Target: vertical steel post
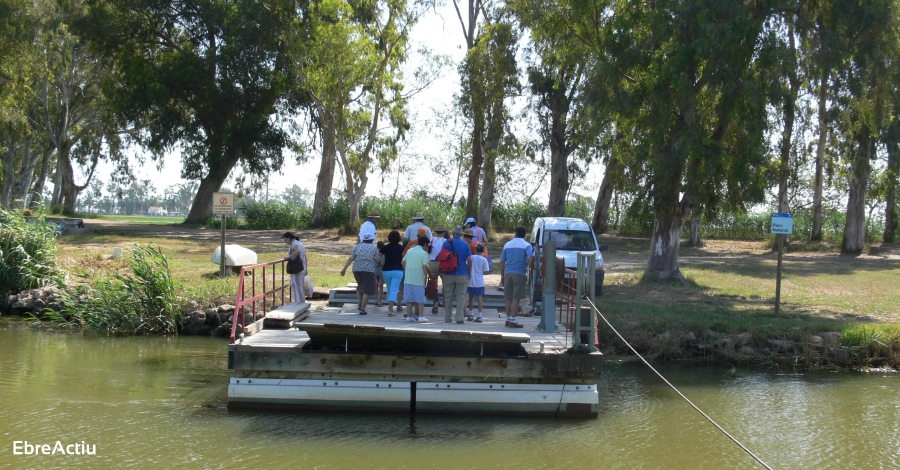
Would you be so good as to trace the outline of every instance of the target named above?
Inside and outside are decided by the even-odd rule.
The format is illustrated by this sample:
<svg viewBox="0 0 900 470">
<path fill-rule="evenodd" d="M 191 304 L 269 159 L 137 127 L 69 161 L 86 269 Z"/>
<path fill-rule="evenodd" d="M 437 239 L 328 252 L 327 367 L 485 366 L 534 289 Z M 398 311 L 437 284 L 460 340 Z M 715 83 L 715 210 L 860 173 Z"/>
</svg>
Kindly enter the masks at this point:
<svg viewBox="0 0 900 470">
<path fill-rule="evenodd" d="M 776 293 L 775 302 L 775 315 L 779 314 L 780 310 L 781 283 L 782 277 L 782 262 L 783 258 L 784 234 L 776 234 L 778 248 L 777 267 Z"/>
<path fill-rule="evenodd" d="M 543 251 L 545 259 L 543 282 L 542 310 L 541 321 L 538 326 L 538 330 L 554 333 L 558 330 L 555 321 L 556 295 L 555 296 L 556 286 L 556 243 L 552 240 L 548 240 Z"/>
<path fill-rule="evenodd" d="M 221 235 L 220 258 L 220 277 L 223 278 L 226 276 L 225 269 L 225 242 L 226 220 L 226 215 L 222 214 L 221 216 Z"/>
<path fill-rule="evenodd" d="M 578 252 L 577 257 L 576 282 L 575 317 L 573 323 L 573 344 L 586 344 L 592 352 L 597 350 L 593 343 L 596 335 L 596 324 L 592 308 L 585 299 L 588 295 L 592 302 L 595 296 L 596 259 L 594 252 Z M 586 309 L 587 315 L 583 314 Z"/>
</svg>

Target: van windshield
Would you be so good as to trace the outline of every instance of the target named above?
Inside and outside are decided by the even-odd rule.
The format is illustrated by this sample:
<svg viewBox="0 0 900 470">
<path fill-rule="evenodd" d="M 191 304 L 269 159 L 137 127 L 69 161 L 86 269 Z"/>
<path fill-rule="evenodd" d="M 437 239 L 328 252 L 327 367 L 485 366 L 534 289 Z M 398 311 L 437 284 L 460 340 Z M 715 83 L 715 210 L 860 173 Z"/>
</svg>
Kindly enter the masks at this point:
<svg viewBox="0 0 900 470">
<path fill-rule="evenodd" d="M 561 230 L 548 230 L 546 234 L 550 237 L 545 240 L 552 240 L 556 242 L 557 250 L 574 251 L 594 251 L 597 249 L 595 240 L 591 232 L 587 231 Z"/>
</svg>

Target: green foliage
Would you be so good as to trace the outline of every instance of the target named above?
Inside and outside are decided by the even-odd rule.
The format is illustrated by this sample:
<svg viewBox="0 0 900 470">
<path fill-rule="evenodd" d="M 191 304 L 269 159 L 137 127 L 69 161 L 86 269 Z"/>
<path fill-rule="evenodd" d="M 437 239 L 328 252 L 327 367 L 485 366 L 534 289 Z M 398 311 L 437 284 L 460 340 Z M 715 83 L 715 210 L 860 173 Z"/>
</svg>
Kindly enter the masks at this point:
<svg viewBox="0 0 900 470">
<path fill-rule="evenodd" d="M 895 365 L 900 359 L 900 323 L 883 323 L 879 324 L 858 324 L 850 325 L 842 331 L 842 339 L 845 344 L 858 347 L 864 351 L 866 360 L 878 362 L 880 358 L 885 357 L 890 358 Z"/>
<path fill-rule="evenodd" d="M 30 221 L 26 220 L 21 211 L 9 210 L 0 207 L 0 269 L 0 294 L 15 293 L 23 290 L 41 287 L 60 281 L 63 275 L 57 264 L 56 225 L 47 222 L 42 214 Z"/>
<path fill-rule="evenodd" d="M 181 317 L 175 283 L 171 277 L 167 259 L 160 248 L 149 246 L 143 247 L 135 246 L 130 252 L 130 274 L 115 274 L 109 279 L 104 278 L 96 280 L 92 283 L 79 285 L 72 290 L 64 291 L 61 299 L 62 307 L 61 314 L 50 317 L 53 321 L 98 332 L 117 334 L 167 334 L 176 333 Z"/>
<path fill-rule="evenodd" d="M 249 229 L 289 229 L 309 226 L 313 212 L 310 207 L 297 206 L 276 201 L 250 202 L 242 204 L 242 209 L 244 213 L 244 226 Z"/>
<path fill-rule="evenodd" d="M 137 136 L 144 147 L 158 156 L 179 145 L 184 163 L 182 177 L 202 181 L 188 221 L 199 222 L 210 208 L 199 202 L 218 189 L 233 167 L 239 163 L 250 175 L 263 175 L 282 167 L 284 150 L 297 147 L 284 121 L 301 102 L 298 69 L 291 62 L 292 55 L 304 55 L 308 3 L 279 0 L 262 3 L 249 0 L 177 1 L 111 0 L 91 3 L 89 12 L 76 28 L 83 39 L 106 58 L 114 71 L 114 77 L 104 84 L 112 107 L 121 121 L 143 130 Z"/>
<path fill-rule="evenodd" d="M 221 217 L 210 214 L 203 218 L 200 223 L 201 226 L 212 229 L 221 229 Z M 226 219 L 226 230 L 247 228 L 242 218 L 234 216 L 228 216 Z"/>
<path fill-rule="evenodd" d="M 771 213 L 755 213 L 739 212 L 737 213 L 721 213 L 713 217 L 706 214 L 701 218 L 700 232 L 702 238 L 745 240 L 766 240 L 772 237 L 770 230 Z M 622 236 L 651 236 L 653 225 L 652 217 L 635 214 L 627 214 L 618 224 L 611 226 Z M 839 243 L 842 237 L 847 213 L 833 208 L 826 208 L 823 215 L 822 237 L 824 241 Z M 812 228 L 812 214 L 806 210 L 794 213 L 792 239 L 809 240 Z M 883 233 L 883 219 L 868 218 L 866 222 L 866 239 L 869 243 L 878 241 Z"/>
</svg>

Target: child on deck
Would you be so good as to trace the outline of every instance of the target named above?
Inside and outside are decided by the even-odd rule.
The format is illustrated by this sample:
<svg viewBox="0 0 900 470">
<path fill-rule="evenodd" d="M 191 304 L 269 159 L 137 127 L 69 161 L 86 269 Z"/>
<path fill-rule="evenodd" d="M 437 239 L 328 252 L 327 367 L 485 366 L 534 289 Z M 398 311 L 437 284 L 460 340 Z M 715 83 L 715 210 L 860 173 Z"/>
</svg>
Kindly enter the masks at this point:
<svg viewBox="0 0 900 470">
<path fill-rule="evenodd" d="M 469 297 L 469 312 L 467 320 L 477 323 L 482 323 L 483 311 L 483 298 L 485 291 L 484 273 L 489 269 L 488 261 L 484 256 L 485 249 L 484 245 L 480 243 L 476 245 L 476 254 L 470 257 L 469 262 L 471 266 L 471 274 L 467 286 Z M 477 297 L 478 310 L 477 319 L 473 314 L 474 301 Z"/>
<path fill-rule="evenodd" d="M 425 289 L 426 279 L 432 275 L 429 269 L 428 260 L 428 253 L 423 247 L 427 246 L 429 240 L 425 234 L 418 237 L 418 244 L 410 249 L 402 258 L 402 265 L 404 269 L 405 284 L 404 291 L 404 300 L 407 304 L 407 321 L 427 322 L 428 320 L 423 314 L 425 299 Z"/>
</svg>

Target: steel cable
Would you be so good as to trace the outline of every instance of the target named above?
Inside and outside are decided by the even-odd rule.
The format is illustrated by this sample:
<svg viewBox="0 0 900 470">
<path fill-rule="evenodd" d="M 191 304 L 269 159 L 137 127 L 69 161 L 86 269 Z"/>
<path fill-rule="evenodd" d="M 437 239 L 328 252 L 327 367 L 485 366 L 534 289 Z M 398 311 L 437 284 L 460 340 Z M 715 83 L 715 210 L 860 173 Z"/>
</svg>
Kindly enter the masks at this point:
<svg viewBox="0 0 900 470">
<path fill-rule="evenodd" d="M 730 434 L 683 394 L 661 374 L 640 354 L 625 339 L 611 324 L 599 310 L 593 302 L 593 301 L 585 296 L 585 298 L 597 314 L 625 345 L 646 365 L 662 380 L 701 415 L 762 466 L 769 470 L 774 470 L 734 437 Z"/>
</svg>

